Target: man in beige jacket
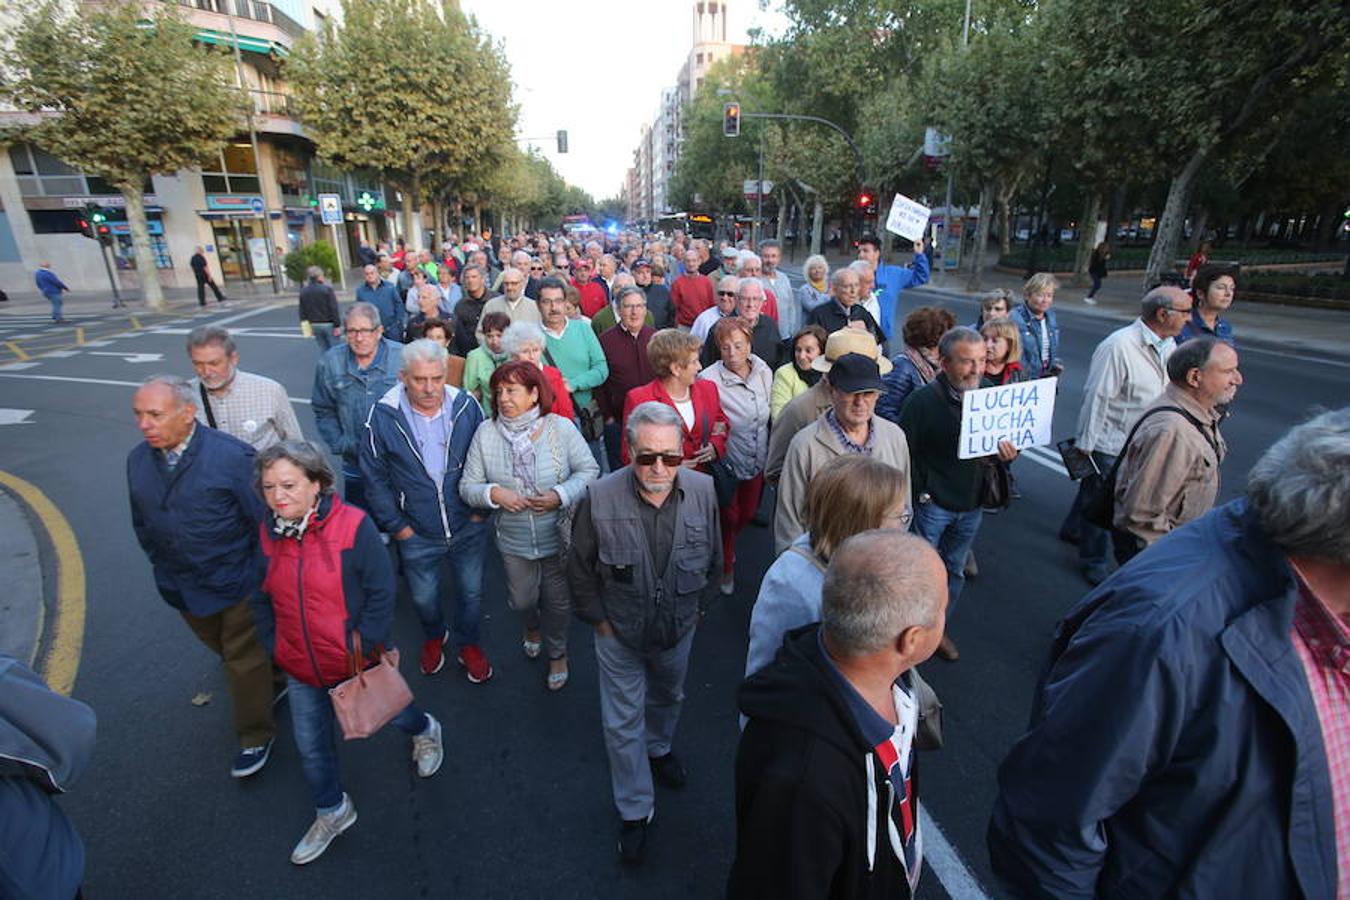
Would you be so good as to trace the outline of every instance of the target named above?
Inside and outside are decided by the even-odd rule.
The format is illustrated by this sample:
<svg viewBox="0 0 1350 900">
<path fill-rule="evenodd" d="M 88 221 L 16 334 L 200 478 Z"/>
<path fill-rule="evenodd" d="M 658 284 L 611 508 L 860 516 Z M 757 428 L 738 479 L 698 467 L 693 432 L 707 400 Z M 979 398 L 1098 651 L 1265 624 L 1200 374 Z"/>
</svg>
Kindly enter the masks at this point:
<svg viewBox="0 0 1350 900">
<path fill-rule="evenodd" d="M 909 480 L 911 471 L 908 444 L 904 433 L 897 425 L 875 414 L 875 404 L 882 388 L 878 360 L 861 353 L 846 353 L 833 362 L 829 372 L 830 408 L 792 438 L 781 473 L 774 525 L 775 554 L 781 554 L 804 531 L 806 489 L 812 477 L 830 460 L 849 453 L 867 454 L 900 470 Z"/>
<path fill-rule="evenodd" d="M 1237 352 L 1227 344 L 1206 336 L 1184 343 L 1173 352 L 1166 365 L 1169 381 L 1162 394 L 1143 411 L 1135 432 L 1122 457 L 1116 482 L 1113 544 L 1117 561 L 1121 565 L 1165 534 L 1211 510 L 1220 488 L 1219 467 L 1226 453 L 1226 445 L 1219 431 L 1224 409 L 1233 399 L 1242 382 Z"/>
</svg>

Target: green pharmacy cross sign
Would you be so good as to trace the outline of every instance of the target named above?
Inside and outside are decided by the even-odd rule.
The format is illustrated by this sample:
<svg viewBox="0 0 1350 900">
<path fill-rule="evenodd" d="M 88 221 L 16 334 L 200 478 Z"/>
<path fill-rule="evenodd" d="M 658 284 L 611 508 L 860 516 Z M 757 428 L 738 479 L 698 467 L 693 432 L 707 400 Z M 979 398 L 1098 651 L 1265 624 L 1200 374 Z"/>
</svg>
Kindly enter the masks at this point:
<svg viewBox="0 0 1350 900">
<path fill-rule="evenodd" d="M 385 209 L 385 203 L 382 193 L 373 193 L 369 191 L 363 191 L 358 194 L 355 202 L 357 206 L 365 212 L 369 213 L 375 210 L 381 210 Z"/>
</svg>

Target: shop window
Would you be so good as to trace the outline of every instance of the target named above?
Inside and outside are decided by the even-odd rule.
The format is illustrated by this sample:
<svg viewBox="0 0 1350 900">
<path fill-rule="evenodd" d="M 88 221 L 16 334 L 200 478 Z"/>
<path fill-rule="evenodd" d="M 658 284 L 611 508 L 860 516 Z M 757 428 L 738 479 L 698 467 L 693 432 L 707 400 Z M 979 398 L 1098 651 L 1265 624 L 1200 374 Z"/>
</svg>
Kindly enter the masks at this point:
<svg viewBox="0 0 1350 900">
<path fill-rule="evenodd" d="M 231 144 L 214 157 L 202 162 L 203 185 L 206 193 L 260 194 L 260 183 L 251 144 Z"/>
</svg>

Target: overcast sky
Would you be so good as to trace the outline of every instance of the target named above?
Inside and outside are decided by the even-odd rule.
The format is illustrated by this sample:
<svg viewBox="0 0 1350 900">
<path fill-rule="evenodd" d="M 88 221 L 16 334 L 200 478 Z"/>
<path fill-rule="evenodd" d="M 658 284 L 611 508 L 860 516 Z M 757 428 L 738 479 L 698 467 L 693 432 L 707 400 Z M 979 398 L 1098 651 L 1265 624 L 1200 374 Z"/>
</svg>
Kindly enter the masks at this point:
<svg viewBox="0 0 1350 900">
<path fill-rule="evenodd" d="M 639 139 L 641 126 L 654 120 L 663 87 L 672 87 L 692 45 L 693 0 L 597 0 L 567 4 L 546 0 L 461 0 L 461 9 L 475 16 L 482 27 L 504 42 L 520 112 L 517 136 L 533 140 L 568 183 L 579 185 L 598 200 L 617 195 Z M 781 31 L 782 17 L 759 10 L 758 0 L 729 0 L 728 40 L 745 44 L 751 26 Z M 554 134 L 559 128 L 569 131 L 569 154 L 557 155 Z"/>
</svg>

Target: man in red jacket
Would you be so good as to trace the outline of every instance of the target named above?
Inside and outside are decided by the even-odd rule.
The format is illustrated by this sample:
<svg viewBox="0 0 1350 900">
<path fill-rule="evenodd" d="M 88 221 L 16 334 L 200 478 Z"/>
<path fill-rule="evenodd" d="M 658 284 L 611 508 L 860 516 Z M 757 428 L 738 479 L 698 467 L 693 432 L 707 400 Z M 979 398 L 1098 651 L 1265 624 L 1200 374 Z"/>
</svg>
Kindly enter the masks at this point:
<svg viewBox="0 0 1350 900">
<path fill-rule="evenodd" d="M 714 305 L 714 291 L 712 282 L 707 276 L 699 273 L 699 255 L 697 249 L 688 249 L 684 255 L 684 274 L 677 278 L 671 288 L 671 295 L 675 310 L 675 318 L 677 326 L 688 329 L 698 315 Z"/>
<path fill-rule="evenodd" d="M 579 305 L 584 316 L 593 317 L 608 303 L 604 284 L 593 280 L 594 264 L 589 258 L 583 257 L 574 264 L 574 276 L 571 283 L 580 293 Z"/>
</svg>

